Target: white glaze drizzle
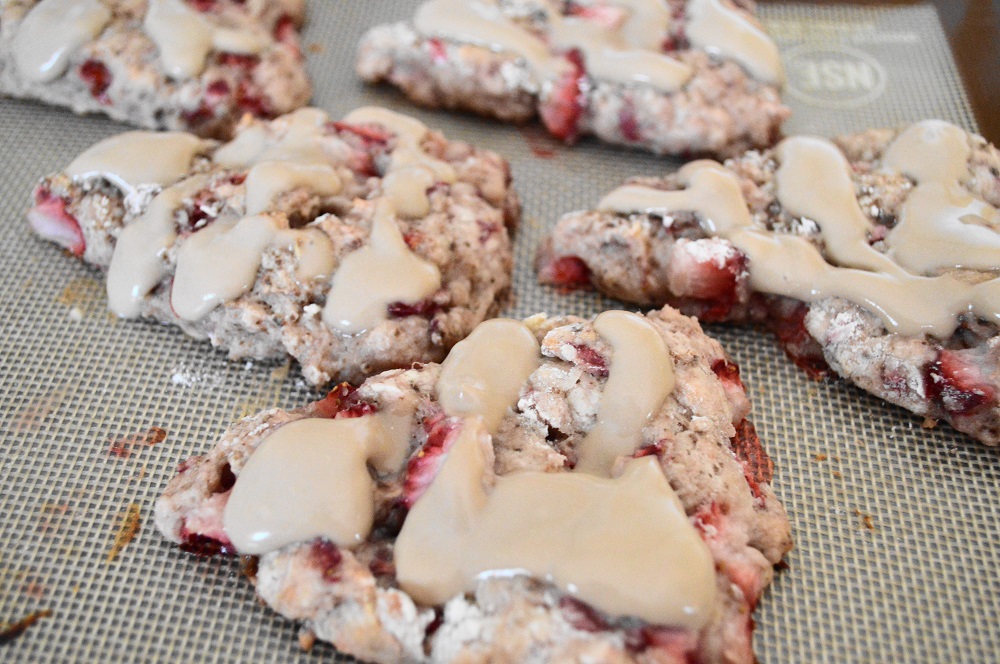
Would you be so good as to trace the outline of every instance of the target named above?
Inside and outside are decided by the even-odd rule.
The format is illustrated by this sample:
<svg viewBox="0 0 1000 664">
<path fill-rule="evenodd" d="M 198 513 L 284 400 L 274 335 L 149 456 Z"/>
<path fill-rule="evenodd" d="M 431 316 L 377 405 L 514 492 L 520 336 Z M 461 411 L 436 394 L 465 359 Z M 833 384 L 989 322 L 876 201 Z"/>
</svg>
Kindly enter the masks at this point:
<svg viewBox="0 0 1000 664">
<path fill-rule="evenodd" d="M 284 425 L 269 435 L 253 453 L 240 473 L 224 510 L 223 520 L 225 532 L 241 554 L 263 554 L 293 543 L 324 537 L 339 546 L 351 548 L 367 538 L 373 524 L 375 483 L 368 469 L 369 463 L 381 474 L 398 472 L 405 461 L 410 437 L 412 413 L 380 413 L 359 418 L 298 420 Z"/>
<path fill-rule="evenodd" d="M 323 321 L 330 327 L 343 333 L 354 334 L 369 329 L 387 318 L 387 306 L 394 302 L 415 303 L 435 293 L 441 287 L 441 275 L 436 265 L 421 258 L 409 250 L 397 225 L 392 204 L 384 197 L 374 202 L 374 215 L 369 243 L 346 256 L 335 273 L 323 312 Z"/>
<path fill-rule="evenodd" d="M 333 267 L 332 244 L 326 235 L 316 229 L 282 230 L 272 216 L 256 215 L 237 220 L 217 219 L 212 224 L 188 237 L 178 250 L 176 269 L 171 292 L 171 304 L 176 314 L 182 319 L 190 321 L 200 320 L 221 304 L 237 298 L 252 287 L 261 263 L 263 252 L 271 247 L 297 243 L 300 254 L 296 278 L 302 282 L 329 277 Z"/>
<path fill-rule="evenodd" d="M 213 161 L 221 166 L 233 168 L 252 165 L 265 161 L 286 161 L 307 164 L 336 164 L 338 156 L 325 153 L 324 129 L 329 119 L 328 115 L 320 109 L 306 107 L 266 123 L 256 123 L 239 131 L 232 141 L 220 147 L 213 156 Z"/>
<path fill-rule="evenodd" d="M 188 173 L 195 155 L 206 150 L 211 143 L 188 133 L 180 132 L 161 132 L 132 131 L 119 134 L 99 142 L 76 157 L 64 171 L 71 177 L 83 179 L 96 176 L 104 177 L 127 192 L 141 185 L 152 185 L 167 186 L 177 181 Z"/>
<path fill-rule="evenodd" d="M 674 371 L 673 362 L 662 336 L 648 320 L 641 316 L 626 311 L 607 311 L 595 318 L 594 326 L 599 335 L 611 344 L 613 351 L 609 375 L 602 394 L 595 425 L 577 447 L 578 461 L 575 470 L 596 475 L 609 476 L 617 457 L 631 454 L 642 442 L 642 430 L 674 388 Z"/>
<path fill-rule="evenodd" d="M 112 17 L 110 9 L 98 0 L 43 0 L 30 9 L 18 27 L 13 40 L 13 53 L 18 72 L 29 81 L 43 83 L 56 79 L 66 71 L 71 57 L 79 48 L 99 35 Z"/>
<path fill-rule="evenodd" d="M 520 471 L 496 478 L 491 492 L 484 485 L 492 460 L 489 436 L 480 421 L 467 420 L 434 481 L 410 511 L 394 547 L 399 585 L 420 603 L 434 605 L 474 589 L 477 577 L 495 575 L 526 574 L 551 582 L 565 592 L 614 616 L 635 616 L 652 623 L 697 629 L 707 623 L 717 598 L 714 564 L 710 552 L 690 522 L 654 456 L 628 461 L 621 476 L 612 480 L 584 473 Z"/>
<path fill-rule="evenodd" d="M 754 78 L 771 85 L 780 86 L 784 84 L 785 78 L 780 56 L 776 44 L 761 30 L 735 9 L 726 5 L 722 0 L 689 0 L 686 11 L 689 17 L 686 33 L 692 44 L 700 47 L 710 54 L 737 62 Z"/>
<path fill-rule="evenodd" d="M 599 208 L 625 214 L 640 212 L 662 215 L 688 210 L 699 212 L 708 230 L 729 240 L 751 258 L 751 284 L 755 290 L 810 301 L 839 296 L 878 314 L 889 331 L 910 335 L 926 333 L 946 339 L 955 329 L 959 315 L 969 312 L 1000 324 L 1000 278 L 971 285 L 948 275 L 928 276 L 911 274 L 862 240 L 871 224 L 858 209 L 847 162 L 834 145 L 820 138 L 795 137 L 784 140 L 777 150 L 781 165 L 776 175 L 778 198 L 792 215 L 806 216 L 818 224 L 830 255 L 841 263 L 863 269 L 830 265 L 813 245 L 804 238 L 754 229 L 736 177 L 716 163 L 694 162 L 679 171 L 687 190 L 669 192 L 631 185 L 613 191 L 600 202 Z M 942 182 L 932 178 L 957 178 L 968 155 L 957 143 L 967 141 L 964 132 L 947 129 L 938 120 L 919 123 L 899 136 L 887 152 L 886 164 L 910 174 L 932 179 L 919 183 L 905 203 L 897 230 L 907 223 L 918 244 L 908 263 L 927 268 L 941 265 L 934 253 L 948 254 L 933 241 L 920 241 L 920 234 L 942 237 L 959 222 L 975 230 L 984 226 L 960 221 L 976 210 L 984 222 L 996 218 L 996 211 L 982 201 L 949 207 L 947 196 L 962 196 L 958 203 L 968 202 L 968 193 L 959 194 L 957 180 Z M 958 244 L 953 257 L 985 255 L 984 264 L 996 269 L 998 254 L 990 261 L 991 247 L 976 249 L 972 239 L 982 231 L 963 229 L 961 237 L 948 236 L 949 241 Z M 905 244 L 887 237 L 893 255 Z"/>
<path fill-rule="evenodd" d="M 249 171 L 245 180 L 246 196 L 245 214 L 250 215 L 259 214 L 269 209 L 280 194 L 304 187 L 322 197 L 335 195 L 341 191 L 342 183 L 336 172 L 331 166 L 324 164 L 306 164 L 284 161 L 262 161 L 255 164 Z"/>
<path fill-rule="evenodd" d="M 551 45 L 560 49 L 579 48 L 584 54 L 588 71 L 597 78 L 620 83 L 643 82 L 669 92 L 679 89 L 689 80 L 693 72 L 690 67 L 658 51 L 658 44 L 651 48 L 649 32 L 653 26 L 668 25 L 669 17 L 659 0 L 630 0 L 626 3 L 632 15 L 623 26 L 609 28 L 589 20 L 563 16 L 555 10 L 546 8 Z M 419 7 L 414 19 L 415 28 L 422 34 L 482 45 L 497 51 L 511 52 L 522 57 L 540 80 L 555 79 L 566 67 L 565 59 L 552 53 L 544 41 L 505 16 L 495 3 L 484 0 L 432 0 Z"/>
<path fill-rule="evenodd" d="M 209 19 L 180 0 L 150 0 L 143 25 L 145 31 L 157 46 L 160 59 L 167 74 L 175 79 L 184 79 L 199 76 L 205 67 L 208 55 L 213 49 L 242 54 L 260 54 L 271 42 L 270 38 L 260 30 L 237 30 L 214 25 Z"/>
<path fill-rule="evenodd" d="M 495 433 L 506 412 L 516 404 L 523 385 L 541 363 L 539 344 L 530 330 L 520 321 L 505 319 L 493 319 L 479 324 L 468 337 L 454 346 L 443 363 L 436 389 L 438 401 L 448 415 L 460 417 L 481 416 L 488 432 Z"/>
<path fill-rule="evenodd" d="M 207 176 L 193 176 L 165 189 L 153 198 L 145 212 L 125 226 L 118 238 L 107 275 L 107 290 L 109 306 L 114 313 L 121 317 L 130 318 L 140 315 L 143 302 L 151 290 L 156 287 L 169 272 L 165 254 L 176 239 L 175 213 L 185 200 L 204 187 L 208 180 Z"/>
</svg>

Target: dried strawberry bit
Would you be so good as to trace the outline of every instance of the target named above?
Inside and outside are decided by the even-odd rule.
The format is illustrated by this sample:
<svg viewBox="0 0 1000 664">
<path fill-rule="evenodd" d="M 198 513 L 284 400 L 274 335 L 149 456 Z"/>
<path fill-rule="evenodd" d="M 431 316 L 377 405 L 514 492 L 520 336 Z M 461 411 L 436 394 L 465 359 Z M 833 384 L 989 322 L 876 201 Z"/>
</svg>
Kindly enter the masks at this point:
<svg viewBox="0 0 1000 664">
<path fill-rule="evenodd" d="M 730 442 L 732 451 L 744 469 L 744 474 L 753 495 L 759 499 L 763 499 L 763 492 L 759 485 L 763 483 L 770 483 L 773 477 L 774 464 L 760 442 L 753 423 L 745 419 L 736 425 L 736 432 Z"/>
<path fill-rule="evenodd" d="M 481 244 L 485 244 L 490 238 L 498 233 L 500 229 L 499 225 L 491 222 L 485 222 L 481 220 L 476 220 L 480 230 L 479 241 Z"/>
<path fill-rule="evenodd" d="M 205 89 L 207 96 L 219 99 L 224 98 L 229 96 L 231 92 L 231 85 L 225 80 L 220 79 L 210 82 Z"/>
<path fill-rule="evenodd" d="M 712 370 L 716 375 L 724 384 L 735 386 L 745 391 L 745 388 L 740 377 L 740 371 L 738 365 L 723 358 L 713 361 Z"/>
<path fill-rule="evenodd" d="M 573 16 L 595 22 L 609 29 L 615 29 L 621 26 L 627 15 L 627 10 L 621 7 L 606 5 L 582 5 L 573 3 L 569 5 L 566 14 Z"/>
<path fill-rule="evenodd" d="M 236 91 L 235 102 L 238 108 L 257 117 L 268 118 L 274 115 L 270 105 L 266 98 L 262 96 L 257 88 L 247 81 L 240 81 Z"/>
<path fill-rule="evenodd" d="M 811 377 L 818 379 L 829 375 L 831 371 L 824 357 L 820 344 L 809 334 L 804 322 L 809 309 L 808 304 L 785 298 L 774 298 L 769 303 L 770 314 L 766 325 L 777 337 L 787 356 Z"/>
<path fill-rule="evenodd" d="M 79 74 L 81 78 L 86 84 L 92 96 L 102 104 L 106 105 L 112 103 L 106 92 L 110 88 L 113 78 L 110 71 L 106 65 L 99 60 L 91 58 L 87 60 L 79 66 Z"/>
<path fill-rule="evenodd" d="M 182 540 L 179 547 L 183 552 L 205 557 L 209 557 L 217 555 L 230 556 L 237 555 L 237 551 L 231 542 L 218 540 L 198 533 L 193 533 L 182 529 L 181 536 Z"/>
<path fill-rule="evenodd" d="M 439 65 L 447 62 L 448 57 L 445 45 L 440 39 L 432 38 L 433 39 L 428 39 L 426 43 L 431 57 L 432 62 Z"/>
<path fill-rule="evenodd" d="M 295 27 L 295 23 L 291 16 L 284 14 L 276 21 L 273 33 L 275 40 L 281 43 L 298 48 L 298 36 Z"/>
<path fill-rule="evenodd" d="M 54 194 L 47 188 L 40 186 L 34 191 L 35 206 L 29 210 L 27 215 L 29 223 L 38 235 L 63 247 L 76 257 L 82 257 L 86 248 L 86 244 L 81 227 L 78 222 L 67 210 L 67 202 Z"/>
<path fill-rule="evenodd" d="M 396 569 L 392 550 L 385 546 L 380 546 L 375 550 L 374 555 L 368 563 L 368 567 L 374 576 L 379 577 L 387 577 L 391 578 L 395 576 Z"/>
<path fill-rule="evenodd" d="M 419 499 L 436 476 L 447 452 L 456 439 L 461 428 L 462 420 L 458 418 L 450 418 L 441 413 L 424 419 L 423 426 L 428 436 L 423 446 L 408 461 L 401 500 L 404 507 L 408 509 Z"/>
<path fill-rule="evenodd" d="M 578 630 L 589 632 L 605 631 L 609 629 L 610 625 L 599 612 L 588 604 L 568 596 L 562 596 L 559 601 L 559 607 L 568 623 Z"/>
<path fill-rule="evenodd" d="M 579 136 L 579 123 L 584 111 L 585 100 L 584 83 L 586 78 L 583 57 L 579 49 L 572 49 L 563 56 L 571 65 L 568 71 L 557 80 L 553 91 L 544 101 L 539 110 L 542 122 L 549 132 L 567 143 L 573 143 Z"/>
<path fill-rule="evenodd" d="M 222 66 L 230 67 L 247 70 L 253 69 L 260 61 L 259 56 L 252 54 L 245 54 L 226 52 L 221 52 L 217 54 L 217 63 Z"/>
<path fill-rule="evenodd" d="M 630 99 L 627 99 L 623 105 L 619 113 L 619 129 L 626 140 L 636 142 L 643 140 L 641 129 L 635 113 L 635 109 Z"/>
<path fill-rule="evenodd" d="M 727 242 L 716 238 L 707 238 L 692 241 L 681 240 L 676 243 L 668 268 L 668 281 L 672 294 L 687 305 L 696 305 L 699 319 L 710 322 L 724 320 L 737 304 L 748 301 L 750 295 L 748 261 L 747 256 Z"/>
<path fill-rule="evenodd" d="M 540 283 L 554 285 L 567 290 L 579 289 L 590 286 L 590 269 L 583 260 L 575 256 L 563 256 L 549 262 L 543 262 L 539 268 L 538 275 Z"/>
<path fill-rule="evenodd" d="M 606 359 L 593 348 L 582 344 L 573 344 L 576 353 L 574 364 L 581 367 L 586 371 L 594 376 L 603 378 L 609 376 L 609 371 Z"/>
<path fill-rule="evenodd" d="M 345 382 L 332 389 L 325 398 L 313 404 L 312 409 L 317 416 L 325 418 L 354 418 L 374 414 L 378 409 L 373 405 L 363 401 L 357 396 L 357 388 Z"/>
<path fill-rule="evenodd" d="M 182 111 L 181 117 L 186 126 L 190 128 L 197 128 L 210 122 L 214 117 L 214 113 L 210 106 L 203 101 L 196 109 L 189 111 Z"/>
<path fill-rule="evenodd" d="M 391 318 L 402 318 L 412 316 L 417 316 L 429 319 L 442 310 L 442 306 L 430 298 L 426 298 L 415 303 L 411 304 L 400 302 L 390 303 L 387 307 L 388 316 Z"/>
<path fill-rule="evenodd" d="M 219 494 L 224 493 L 232 489 L 236 482 L 236 477 L 233 472 L 230 464 L 226 463 L 221 468 L 218 476 L 216 489 L 213 493 Z"/>
<path fill-rule="evenodd" d="M 385 146 L 395 135 L 376 125 L 366 124 L 362 125 L 352 124 L 341 122 L 332 122 L 334 128 L 339 132 L 345 132 L 353 134 L 360 137 L 367 143 L 374 143 Z"/>
<path fill-rule="evenodd" d="M 996 402 L 996 393 L 994 385 L 988 381 L 979 364 L 973 360 L 972 351 L 956 351 L 941 349 L 935 359 L 925 366 L 925 391 L 928 399 L 937 404 L 950 414 L 960 416 L 971 415 L 988 405 Z"/>
<path fill-rule="evenodd" d="M 313 541 L 310 552 L 312 561 L 317 568 L 321 569 L 323 579 L 328 582 L 333 583 L 340 580 L 339 569 L 343 559 L 343 556 L 339 548 L 334 544 L 325 539 L 320 538 Z"/>
<path fill-rule="evenodd" d="M 650 625 L 641 627 L 630 629 L 625 632 L 625 643 L 626 649 L 635 654 L 652 649 L 668 655 L 656 661 L 696 663 L 696 641 L 690 633 L 678 628 Z"/>
<path fill-rule="evenodd" d="M 636 459 L 648 456 L 654 456 L 659 457 L 663 454 L 664 447 L 662 442 L 658 440 L 658 442 L 643 446 L 635 450 L 631 456 Z"/>
<path fill-rule="evenodd" d="M 247 176 L 247 172 L 237 172 L 230 175 L 228 179 L 231 184 L 235 185 L 239 185 L 244 183 Z"/>
<path fill-rule="evenodd" d="M 444 610 L 440 607 L 435 607 L 433 620 L 429 623 L 425 629 L 425 638 L 429 638 L 434 635 L 443 624 L 444 622 Z"/>
</svg>

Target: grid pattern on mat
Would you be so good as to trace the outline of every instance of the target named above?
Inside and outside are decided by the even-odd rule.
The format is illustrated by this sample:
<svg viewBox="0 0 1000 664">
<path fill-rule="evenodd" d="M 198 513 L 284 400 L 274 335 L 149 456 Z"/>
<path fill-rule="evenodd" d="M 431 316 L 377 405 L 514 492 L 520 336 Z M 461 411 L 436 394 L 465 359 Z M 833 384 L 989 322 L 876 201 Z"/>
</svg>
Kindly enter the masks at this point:
<svg viewBox="0 0 1000 664">
<path fill-rule="evenodd" d="M 0 621 L 11 621 L 37 609 L 54 612 L 0 651 L 4 662 L 101 661 L 305 662 L 338 658 L 329 646 L 300 653 L 294 625 L 260 605 L 233 561 L 195 559 L 166 544 L 151 527 L 152 504 L 182 458 L 206 450 L 230 420 L 267 406 L 298 406 L 314 396 L 287 365 L 236 364 L 169 327 L 114 320 L 107 312 L 101 277 L 28 234 L 22 217 L 35 179 L 66 164 L 78 151 L 124 127 L 99 117 L 81 118 L 33 103 L 0 99 L 0 313 Z M 1000 646 L 1000 554 L 997 541 L 1000 458 L 946 428 L 923 430 L 919 419 L 839 382 L 811 382 L 789 364 L 770 339 L 752 331 L 711 327 L 744 368 L 760 435 L 778 464 L 775 485 L 791 516 L 797 546 L 758 611 L 757 654 L 763 662 L 839 661 L 994 661 Z M 788 60 L 790 82 L 786 98 L 796 113 L 786 130 L 827 135 L 939 116 L 974 130 L 974 122 L 934 10 L 928 6 L 869 8 L 767 4 L 760 11 Z M 532 129 L 519 129 L 469 117 L 414 109 L 392 90 L 367 88 L 352 76 L 353 46 L 364 28 L 409 15 L 411 3 L 313 2 L 306 37 L 317 105 L 336 115 L 370 102 L 399 108 L 456 137 L 499 151 L 510 157 L 527 216 L 517 239 L 516 304 L 507 315 L 520 316 L 539 311 L 588 315 L 616 304 L 591 293 L 560 296 L 535 284 L 531 265 L 537 240 L 562 212 L 591 205 L 625 177 L 676 168 L 676 162 L 584 142 L 571 150 L 552 143 Z M 112 441 L 156 426 L 168 433 L 155 447 L 135 447 L 127 459 L 107 455 Z M 141 512 L 139 534 L 115 559 L 108 559 L 119 521 L 133 503 Z M 556 153 L 550 160 L 534 157 L 530 146 L 540 144 Z"/>
</svg>

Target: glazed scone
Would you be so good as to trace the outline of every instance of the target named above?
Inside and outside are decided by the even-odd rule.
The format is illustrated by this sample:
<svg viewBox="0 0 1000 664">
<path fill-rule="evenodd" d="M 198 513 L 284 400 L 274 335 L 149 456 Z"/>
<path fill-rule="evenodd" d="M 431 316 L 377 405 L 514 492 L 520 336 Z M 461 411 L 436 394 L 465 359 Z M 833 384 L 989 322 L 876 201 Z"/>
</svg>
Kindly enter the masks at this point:
<svg viewBox="0 0 1000 664">
<path fill-rule="evenodd" d="M 665 178 L 638 178 L 604 198 L 596 210 L 564 215 L 538 253 L 540 280 L 570 286 L 590 283 L 611 296 L 645 305 L 670 303 L 707 321 L 756 321 L 772 327 L 794 361 L 818 374 L 830 369 L 873 394 L 928 418 L 941 419 L 989 446 L 1000 444 L 1000 278 L 1000 217 L 1000 151 L 982 138 L 945 122 L 931 120 L 896 130 L 874 130 L 829 141 L 810 137 L 788 138 L 773 150 L 747 153 L 724 163 L 696 162 Z"/>
<path fill-rule="evenodd" d="M 124 318 L 142 317 L 176 325 L 192 336 L 207 339 L 234 359 L 295 358 L 310 384 L 360 380 L 382 370 L 442 359 L 450 347 L 505 304 L 511 283 L 512 258 L 509 234 L 521 215 L 507 162 L 496 154 L 448 140 L 410 117 L 367 106 L 334 123 L 319 109 L 306 108 L 270 121 L 247 119 L 231 142 L 222 144 L 184 133 L 129 132 L 101 142 L 80 155 L 61 173 L 44 178 L 35 190 L 35 205 L 27 215 L 35 232 L 106 273 L 109 307 Z"/>
<path fill-rule="evenodd" d="M 736 366 L 694 320 L 668 308 L 645 315 L 608 311 L 591 321 L 573 317 L 486 321 L 444 361 L 383 373 L 354 388 L 342 385 L 321 401 L 293 411 L 270 410 L 233 424 L 209 454 L 184 461 L 155 507 L 156 528 L 187 552 L 253 555 L 257 593 L 276 611 L 303 624 L 307 641 L 317 637 L 360 659 L 381 662 L 440 662 L 463 661 L 753 662 L 751 613 L 791 543 L 788 518 L 770 486 L 773 466 L 747 417 L 750 407 Z"/>
<path fill-rule="evenodd" d="M 83 113 L 104 113 L 117 120 L 152 129 L 182 130 L 217 138 L 228 138 L 245 113 L 270 119 L 304 106 L 312 95 L 297 37 L 304 17 L 305 0 L 13 0 L 0 6 L 0 94 L 39 100 Z"/>
<path fill-rule="evenodd" d="M 552 135 L 569 142 L 584 135 L 661 154 L 697 154 L 732 155 L 749 148 L 773 145 L 789 112 L 778 96 L 785 77 L 776 45 L 759 27 L 751 0 L 570 0 L 431 0 L 420 7 L 411 21 L 375 27 L 360 40 L 356 70 L 366 82 L 390 82 L 421 106 L 468 110 L 505 121 L 524 122 L 537 115 Z"/>
</svg>

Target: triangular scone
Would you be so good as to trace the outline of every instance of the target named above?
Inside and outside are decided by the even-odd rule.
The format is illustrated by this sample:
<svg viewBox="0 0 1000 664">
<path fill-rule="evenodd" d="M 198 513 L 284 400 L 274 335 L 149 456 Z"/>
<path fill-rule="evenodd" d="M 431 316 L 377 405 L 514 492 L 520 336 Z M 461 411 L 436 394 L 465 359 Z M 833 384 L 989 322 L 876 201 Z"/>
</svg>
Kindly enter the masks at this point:
<svg viewBox="0 0 1000 664">
<path fill-rule="evenodd" d="M 61 173 L 44 178 L 35 191 L 35 205 L 27 215 L 35 232 L 106 272 L 109 306 L 118 316 L 147 318 L 176 325 L 192 336 L 207 339 L 234 358 L 295 358 L 312 385 L 344 380 L 359 381 L 382 370 L 442 359 L 450 347 L 505 304 L 513 267 L 509 233 L 521 217 L 507 162 L 497 154 L 447 139 L 410 117 L 367 106 L 335 122 L 319 109 L 306 108 L 270 121 L 252 120 L 241 126 L 232 142 L 221 144 L 184 133 L 129 132 L 103 141 L 80 155 Z"/>
<path fill-rule="evenodd" d="M 555 0 L 431 0 L 422 4 L 410 21 L 372 28 L 360 41 L 356 70 L 368 82 L 386 81 L 402 89 L 410 99 L 424 106 L 468 110 L 507 121 L 524 122 L 537 115 L 552 135 L 570 142 L 585 135 L 662 154 L 683 155 L 697 154 L 732 155 L 748 148 L 773 145 L 789 112 L 778 96 L 785 77 L 776 45 L 759 26 L 748 0 L 604 0 L 563 2 Z"/>
<path fill-rule="evenodd" d="M 637 178 L 605 197 L 594 211 L 569 213 L 560 220 L 537 256 L 541 281 L 567 286 L 592 284 L 611 296 L 644 305 L 670 303 L 706 321 L 755 321 L 771 326 L 795 362 L 818 374 L 830 369 L 877 396 L 931 419 L 943 419 L 987 445 L 1000 445 L 1000 214 L 1000 151 L 981 138 L 948 123 L 931 119 L 899 130 L 876 130 L 832 140 L 793 136 L 767 152 L 752 151 L 724 163 L 695 162 L 664 178 Z"/>
<path fill-rule="evenodd" d="M 381 662 L 513 661 L 690 662 L 751 664 L 753 610 L 791 544 L 789 520 L 770 486 L 773 466 L 747 417 L 750 407 L 736 366 L 694 320 L 667 308 L 645 315 L 607 311 L 591 321 L 570 317 L 486 321 L 443 362 L 379 374 L 355 389 L 342 385 L 323 400 L 293 411 L 271 410 L 235 423 L 207 455 L 184 461 L 156 505 L 156 527 L 190 553 L 244 554 L 259 596 L 279 613 L 304 623 L 304 643 L 320 638 L 363 660 Z"/>
<path fill-rule="evenodd" d="M 228 139 L 243 114 L 269 119 L 304 106 L 312 96 L 297 35 L 304 18 L 305 0 L 139 0 L 21 0 L 3 3 L 0 13 L 0 94 L 36 99 L 82 113 L 97 112 L 140 127 L 190 131 L 203 136 Z"/>
</svg>

